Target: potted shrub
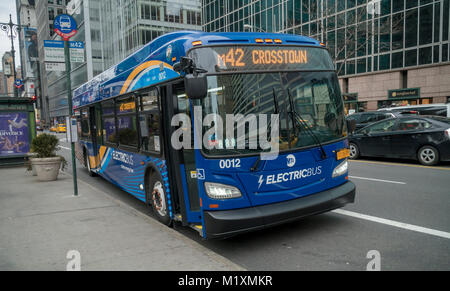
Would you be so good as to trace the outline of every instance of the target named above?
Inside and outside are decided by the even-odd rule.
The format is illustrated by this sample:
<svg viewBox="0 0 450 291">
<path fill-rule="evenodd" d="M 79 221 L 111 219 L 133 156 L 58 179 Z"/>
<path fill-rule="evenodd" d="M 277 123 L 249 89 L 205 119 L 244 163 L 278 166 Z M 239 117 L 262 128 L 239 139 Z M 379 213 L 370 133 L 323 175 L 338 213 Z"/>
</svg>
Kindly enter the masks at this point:
<svg viewBox="0 0 450 291">
<path fill-rule="evenodd" d="M 32 140 L 31 149 L 35 153 L 35 157 L 30 158 L 31 164 L 36 170 L 39 181 L 52 181 L 56 180 L 62 163 L 64 164 L 65 161 L 63 157 L 56 155 L 57 148 L 59 141 L 56 136 L 44 133 L 44 134 L 39 135 Z"/>
<path fill-rule="evenodd" d="M 35 168 L 31 163 L 31 159 L 37 157 L 37 154 L 31 151 L 28 154 L 27 152 L 27 156 L 25 164 L 27 166 L 27 170 L 30 171 L 32 171 L 32 175 L 35 176 L 37 176 L 37 173 Z"/>
</svg>

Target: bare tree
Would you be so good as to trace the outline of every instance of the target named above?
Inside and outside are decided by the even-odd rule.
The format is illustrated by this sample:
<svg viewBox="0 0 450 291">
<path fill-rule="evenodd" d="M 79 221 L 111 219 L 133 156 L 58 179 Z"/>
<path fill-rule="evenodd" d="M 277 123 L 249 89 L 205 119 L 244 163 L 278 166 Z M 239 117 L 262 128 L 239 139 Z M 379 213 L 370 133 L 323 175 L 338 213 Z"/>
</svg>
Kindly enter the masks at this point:
<svg viewBox="0 0 450 291">
<path fill-rule="evenodd" d="M 335 22 L 336 30 L 336 46 L 332 43 L 328 43 L 327 34 L 327 29 L 324 25 L 325 20 L 330 15 L 335 13 L 332 9 L 321 6 L 322 1 L 311 1 L 311 6 L 304 2 L 302 8 L 310 14 L 316 13 L 318 16 L 315 21 L 318 28 L 318 37 L 321 42 L 327 43 L 335 62 L 339 64 L 336 69 L 338 74 L 341 73 L 348 59 L 356 58 L 360 53 L 360 56 L 366 55 L 370 44 L 372 53 L 375 49 L 375 43 L 378 43 L 379 51 L 390 51 L 391 35 L 395 35 L 403 32 L 404 28 L 404 20 L 415 11 L 411 11 L 397 14 L 393 17 L 388 16 L 384 17 L 372 17 L 368 12 L 368 6 L 361 6 L 355 9 L 337 14 Z M 342 28 L 338 28 L 342 22 L 344 22 Z M 377 11 L 372 9 L 371 12 L 376 13 Z M 377 41 L 379 36 L 380 41 Z"/>
</svg>

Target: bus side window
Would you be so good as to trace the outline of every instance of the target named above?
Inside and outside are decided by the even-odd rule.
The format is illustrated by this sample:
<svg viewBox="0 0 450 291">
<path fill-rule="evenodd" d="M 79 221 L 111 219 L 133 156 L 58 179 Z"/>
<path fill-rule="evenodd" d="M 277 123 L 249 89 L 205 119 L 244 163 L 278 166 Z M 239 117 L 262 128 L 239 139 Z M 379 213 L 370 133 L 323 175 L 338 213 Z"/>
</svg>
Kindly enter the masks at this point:
<svg viewBox="0 0 450 291">
<path fill-rule="evenodd" d="M 132 147 L 137 149 L 138 145 L 138 133 L 136 125 L 136 106 L 135 99 L 133 95 L 121 99 L 116 102 L 117 130 L 119 145 L 123 146 Z"/>
<path fill-rule="evenodd" d="M 77 126 L 77 133 L 78 137 L 81 137 L 81 114 L 79 110 L 75 110 L 74 113 L 75 118 L 76 116 Z"/>
<path fill-rule="evenodd" d="M 89 115 L 89 108 L 86 108 L 81 110 L 81 137 L 86 138 L 90 138 L 90 134 Z"/>
<path fill-rule="evenodd" d="M 102 122 L 103 140 L 103 144 L 104 144 L 110 143 L 115 144 L 117 143 L 116 132 L 115 117 L 114 106 L 114 102 L 113 100 L 109 100 L 105 102 L 102 102 L 101 106 L 102 108 Z"/>
<path fill-rule="evenodd" d="M 160 110 L 158 96 L 159 96 L 158 91 L 156 88 L 144 93 L 140 97 L 140 102 L 139 123 L 141 135 L 141 145 L 143 151 L 156 152 L 158 153 L 161 152 L 161 144 L 160 121 Z"/>
</svg>

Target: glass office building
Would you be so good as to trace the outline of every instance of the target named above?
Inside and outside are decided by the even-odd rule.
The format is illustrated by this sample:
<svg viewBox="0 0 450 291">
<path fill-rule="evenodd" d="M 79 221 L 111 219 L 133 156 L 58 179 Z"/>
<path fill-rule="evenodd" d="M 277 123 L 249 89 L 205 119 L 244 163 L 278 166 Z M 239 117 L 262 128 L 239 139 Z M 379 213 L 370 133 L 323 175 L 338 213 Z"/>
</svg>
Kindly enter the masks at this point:
<svg viewBox="0 0 450 291">
<path fill-rule="evenodd" d="M 202 6 L 204 17 L 203 30 L 208 31 L 252 31 L 277 32 L 310 36 L 326 44 L 334 60 L 349 111 L 374 110 L 381 107 L 406 104 L 444 103 L 450 101 L 450 58 L 449 51 L 450 22 L 450 0 L 256 0 L 204 0 Z"/>
</svg>

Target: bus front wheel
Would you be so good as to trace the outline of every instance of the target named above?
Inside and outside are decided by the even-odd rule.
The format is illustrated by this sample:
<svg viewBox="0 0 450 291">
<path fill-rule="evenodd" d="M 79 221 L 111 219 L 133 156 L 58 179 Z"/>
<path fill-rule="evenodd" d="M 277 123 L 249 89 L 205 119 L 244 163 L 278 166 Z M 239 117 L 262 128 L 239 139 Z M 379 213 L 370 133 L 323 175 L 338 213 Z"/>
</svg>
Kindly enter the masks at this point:
<svg viewBox="0 0 450 291">
<path fill-rule="evenodd" d="M 154 212 L 160 222 L 170 227 L 172 221 L 169 214 L 169 206 L 165 187 L 159 174 L 154 172 L 150 179 L 150 199 L 152 206 Z"/>
</svg>

